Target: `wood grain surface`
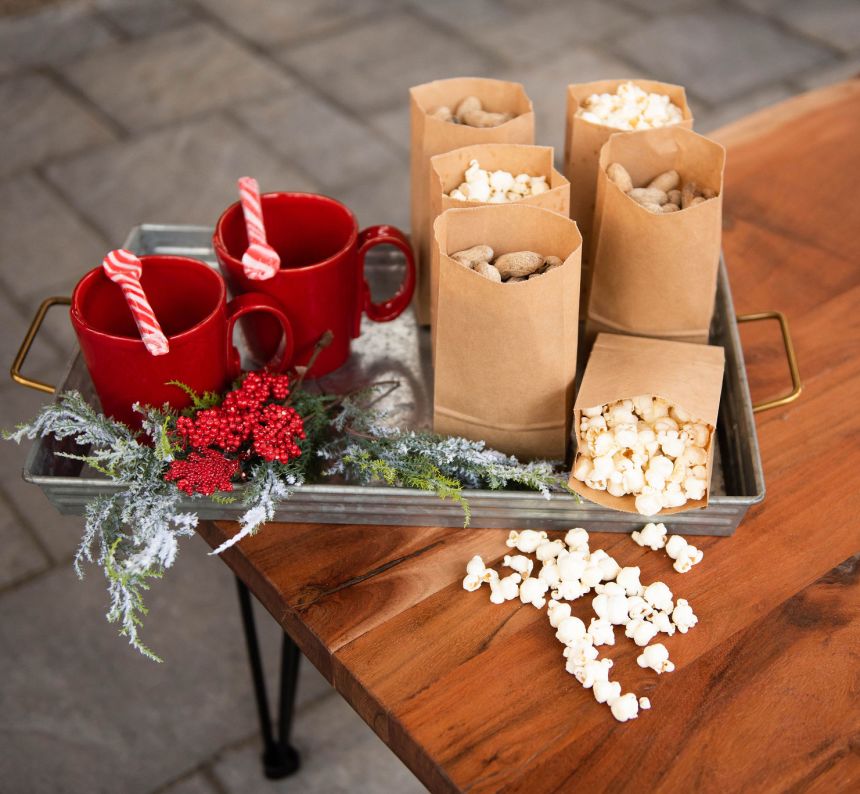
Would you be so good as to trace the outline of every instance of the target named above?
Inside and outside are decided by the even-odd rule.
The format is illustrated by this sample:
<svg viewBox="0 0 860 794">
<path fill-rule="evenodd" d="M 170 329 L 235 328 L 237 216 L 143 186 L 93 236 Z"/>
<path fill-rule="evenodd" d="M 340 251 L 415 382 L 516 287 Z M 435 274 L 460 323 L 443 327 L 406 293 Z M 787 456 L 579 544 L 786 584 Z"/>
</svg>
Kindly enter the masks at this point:
<svg viewBox="0 0 860 794">
<path fill-rule="evenodd" d="M 314 663 L 377 733 L 432 791 L 507 792 L 631 791 L 732 792 L 860 790 L 860 573 L 860 355 L 860 81 L 851 81 L 781 104 L 716 133 L 729 149 L 725 194 L 725 254 L 738 313 L 777 309 L 788 315 L 805 389 L 798 402 L 756 416 L 768 494 L 731 538 L 701 538 L 705 561 L 684 576 L 675 574 L 666 555 L 638 548 L 627 536 L 593 534 L 592 548 L 603 547 L 623 565 L 641 565 L 643 582 L 660 578 L 692 604 L 700 622 L 691 632 L 664 640 L 678 669 L 661 677 L 635 666 L 636 646 L 622 637 L 608 655 L 616 661 L 612 677 L 653 704 L 633 723 L 621 724 L 564 670 L 561 650 L 543 612 L 516 602 L 492 606 L 485 590 L 469 594 L 460 587 L 466 561 L 475 553 L 495 561 L 504 556 L 506 531 L 275 524 L 223 556 Z M 742 327 L 753 398 L 760 401 L 787 389 L 789 381 L 776 324 Z M 213 546 L 235 531 L 235 524 L 201 526 L 202 534 Z M 575 603 L 574 613 L 587 618 L 591 604 Z"/>
</svg>

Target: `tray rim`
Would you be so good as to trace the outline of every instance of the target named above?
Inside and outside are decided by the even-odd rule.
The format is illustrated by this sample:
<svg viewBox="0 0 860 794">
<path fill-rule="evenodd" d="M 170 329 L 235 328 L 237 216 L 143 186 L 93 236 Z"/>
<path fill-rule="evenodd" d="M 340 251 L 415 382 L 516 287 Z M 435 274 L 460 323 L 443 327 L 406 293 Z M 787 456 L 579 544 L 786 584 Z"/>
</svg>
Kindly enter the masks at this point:
<svg viewBox="0 0 860 794">
<path fill-rule="evenodd" d="M 727 270 L 721 252 L 718 270 L 718 293 L 722 292 L 726 316 L 726 330 L 737 358 L 738 382 L 745 399 L 741 400 L 742 417 L 752 436 L 749 451 L 751 459 L 754 493 L 747 495 L 720 494 L 711 496 L 707 507 L 678 513 L 666 518 L 676 523 L 695 526 L 697 516 L 707 522 L 709 507 L 746 509 L 765 500 L 766 491 L 746 369 Z M 332 504 L 322 498 L 329 496 L 348 497 L 346 507 L 353 503 L 349 497 L 363 499 L 393 507 L 403 505 L 418 507 L 425 501 L 434 505 L 433 514 L 437 519 L 451 515 L 463 516 L 459 505 L 441 501 L 433 492 L 391 486 L 314 483 L 301 486 L 278 510 L 274 520 L 288 519 L 292 505 Z M 538 492 L 509 490 L 464 489 L 463 493 L 472 505 L 492 510 L 495 502 L 521 502 L 524 509 L 551 502 L 557 503 L 556 513 L 572 507 L 580 511 L 610 512 L 618 519 L 640 523 L 648 519 L 637 514 L 611 510 L 564 493 L 553 493 L 550 500 Z M 122 486 L 101 478 L 58 476 L 33 473 L 41 447 L 38 439 L 29 450 L 22 474 L 24 480 L 40 487 L 61 512 L 66 512 L 47 491 L 70 489 L 79 493 L 81 499 L 118 492 Z M 123 247 L 134 249 L 145 234 L 172 233 L 188 233 L 210 236 L 213 228 L 205 225 L 165 224 L 141 224 L 132 228 Z M 200 514 L 220 513 L 220 520 L 233 520 L 244 507 L 239 499 L 234 505 L 211 505 L 199 498 L 183 497 L 180 508 L 194 510 Z M 65 368 L 60 384 L 65 384 L 80 355 L 77 349 Z M 211 256 L 211 246 L 200 248 L 200 253 Z M 405 525 L 410 522 L 394 520 L 393 525 Z M 569 525 L 570 521 L 559 515 L 558 520 Z M 404 518 L 393 511 L 392 519 Z M 361 523 L 352 516 L 349 523 Z M 241 485 L 235 493 L 241 497 Z M 317 523 L 334 523 L 320 519 Z"/>
</svg>

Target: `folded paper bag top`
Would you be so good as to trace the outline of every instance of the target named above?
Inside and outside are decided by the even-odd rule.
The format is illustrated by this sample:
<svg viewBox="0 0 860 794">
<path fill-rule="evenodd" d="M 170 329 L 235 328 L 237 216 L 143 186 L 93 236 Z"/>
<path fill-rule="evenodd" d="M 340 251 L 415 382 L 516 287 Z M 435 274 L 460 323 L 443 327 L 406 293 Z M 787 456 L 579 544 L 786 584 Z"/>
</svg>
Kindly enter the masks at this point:
<svg viewBox="0 0 860 794">
<path fill-rule="evenodd" d="M 432 240 L 432 220 L 429 216 L 429 158 L 435 155 L 468 145 L 495 142 L 534 144 L 534 113 L 531 101 L 520 83 L 478 77 L 457 77 L 426 83 L 410 88 L 411 144 L 410 149 L 411 203 L 411 236 L 418 272 L 418 282 L 415 294 L 419 322 L 426 325 L 430 320 L 430 255 Z M 514 114 L 513 119 L 494 127 L 479 128 L 447 121 L 431 116 L 432 112 L 443 105 L 453 109 L 467 96 L 477 96 L 481 101 L 484 109 L 493 112 L 508 112 Z"/>
<path fill-rule="evenodd" d="M 692 129 L 693 119 L 683 86 L 650 80 L 623 78 L 568 85 L 567 93 L 566 127 L 565 140 L 564 172 L 571 184 L 571 218 L 577 221 L 584 240 L 582 300 L 581 306 L 584 310 L 590 288 L 590 267 L 591 235 L 595 206 L 598 157 L 601 147 L 618 129 L 589 121 L 576 114 L 581 106 L 590 95 L 606 93 L 614 94 L 623 83 L 630 82 L 647 92 L 667 96 L 682 112 L 682 120 L 677 126 Z"/>
<path fill-rule="evenodd" d="M 446 209 L 482 206 L 490 202 L 462 201 L 447 195 L 464 181 L 464 175 L 472 160 L 477 160 L 481 169 L 492 172 L 499 170 L 507 171 L 515 176 L 525 173 L 531 176 L 545 176 L 548 188 L 544 193 L 524 196 L 512 203 L 542 207 L 568 217 L 569 209 L 570 185 L 563 175 L 553 167 L 553 147 L 520 144 L 488 143 L 459 148 L 430 158 L 430 218 L 432 222 Z M 431 310 L 431 326 L 435 319 L 438 284 L 439 250 L 437 245 L 431 244 L 430 306 Z"/>
<path fill-rule="evenodd" d="M 591 256 L 592 282 L 588 304 L 586 336 L 588 340 L 601 331 L 675 339 L 679 341 L 707 342 L 714 304 L 721 243 L 725 148 L 718 143 L 678 125 L 640 132 L 613 134 L 600 150 Z M 645 186 L 655 177 L 669 170 L 677 171 L 683 184 L 690 182 L 717 193 L 715 197 L 677 212 L 662 214 L 651 212 L 625 194 L 605 173 L 613 162 L 626 168 L 635 186 Z"/>
<path fill-rule="evenodd" d="M 598 336 L 590 355 L 575 402 L 573 419 L 578 458 L 585 443 L 580 430 L 580 424 L 584 410 L 643 395 L 658 396 L 711 428 L 716 429 L 725 360 L 723 347 L 603 333 Z M 634 495 L 613 496 L 607 492 L 592 489 L 571 475 L 569 485 L 578 494 L 592 502 L 624 512 L 637 513 Z M 715 433 L 711 431 L 707 447 L 707 489 L 702 499 L 688 501 L 683 507 L 665 508 L 658 514 L 665 515 L 707 506 L 714 455 Z"/>
<path fill-rule="evenodd" d="M 546 209 L 518 202 L 448 210 L 437 218 L 434 227 L 440 255 L 434 382 L 434 428 L 439 432 L 487 442 L 488 446 L 521 458 L 564 459 L 569 438 L 577 348 L 581 239 L 575 223 L 566 217 Z M 450 258 L 449 254 L 480 244 L 490 245 L 497 254 L 526 250 L 559 257 L 564 264 L 540 276 L 517 283 L 496 283 Z"/>
</svg>

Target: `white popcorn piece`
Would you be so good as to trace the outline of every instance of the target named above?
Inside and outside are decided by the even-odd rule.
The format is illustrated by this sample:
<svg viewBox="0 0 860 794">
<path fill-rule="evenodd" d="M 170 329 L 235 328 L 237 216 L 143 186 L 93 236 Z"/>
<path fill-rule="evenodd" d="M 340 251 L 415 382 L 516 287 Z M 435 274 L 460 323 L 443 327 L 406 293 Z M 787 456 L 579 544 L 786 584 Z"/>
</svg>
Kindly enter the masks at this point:
<svg viewBox="0 0 860 794">
<path fill-rule="evenodd" d="M 679 535 L 674 535 L 669 538 L 665 548 L 667 553 L 674 561 L 673 568 L 680 573 L 686 573 L 703 559 L 703 552 L 694 546 L 688 543 L 685 538 Z"/>
<path fill-rule="evenodd" d="M 638 620 L 650 617 L 654 610 L 652 605 L 639 595 L 628 596 L 627 602 L 628 614 L 632 620 Z"/>
<path fill-rule="evenodd" d="M 584 665 L 588 662 L 597 659 L 598 655 L 598 651 L 592 644 L 589 636 L 585 635 L 584 637 L 567 644 L 563 651 L 563 656 L 568 660 L 565 668 L 572 672 L 576 668 Z"/>
<path fill-rule="evenodd" d="M 615 645 L 615 638 L 613 624 L 606 620 L 599 618 L 592 618 L 589 625 L 587 632 L 592 639 L 594 646 L 611 645 Z"/>
<path fill-rule="evenodd" d="M 586 628 L 582 620 L 574 616 L 569 615 L 560 620 L 557 627 L 556 638 L 564 644 L 568 645 L 579 640 L 587 636 Z"/>
<path fill-rule="evenodd" d="M 563 620 L 571 616 L 571 604 L 559 602 L 553 598 L 548 601 L 547 612 L 550 624 L 553 628 L 557 628 Z"/>
<path fill-rule="evenodd" d="M 608 682 L 609 672 L 613 665 L 612 659 L 595 659 L 587 662 L 583 665 L 571 670 L 569 659 L 566 665 L 567 672 L 572 672 L 582 686 L 587 689 L 591 688 L 599 681 Z"/>
<path fill-rule="evenodd" d="M 523 555 L 513 555 L 515 556 L 506 555 L 503 559 L 503 566 L 507 567 L 521 574 L 524 579 L 528 579 L 533 569 L 534 561 Z"/>
<path fill-rule="evenodd" d="M 668 651 L 662 643 L 656 643 L 645 648 L 642 653 L 637 658 L 637 664 L 643 668 L 649 668 L 660 674 L 667 672 L 672 672 L 675 668 L 674 664 L 670 661 Z"/>
<path fill-rule="evenodd" d="M 515 548 L 521 552 L 526 553 L 533 553 L 541 543 L 543 543 L 548 537 L 546 531 L 538 531 L 527 529 L 520 532 L 515 531 L 511 531 L 505 544 L 510 548 Z"/>
<path fill-rule="evenodd" d="M 549 560 L 543 564 L 539 573 L 538 576 L 541 580 L 547 583 L 549 587 L 556 588 L 559 584 L 561 579 L 558 565 L 555 560 Z"/>
<path fill-rule="evenodd" d="M 673 636 L 676 628 L 671 619 L 671 612 L 655 611 L 648 619 L 656 628 L 660 632 L 665 633 L 669 636 Z"/>
<path fill-rule="evenodd" d="M 658 633 L 658 627 L 646 619 L 636 619 L 630 621 L 625 628 L 625 636 L 632 639 L 637 646 L 644 647 L 648 645 Z"/>
<path fill-rule="evenodd" d="M 627 599 L 625 595 L 621 594 L 614 594 L 600 593 L 593 598 L 592 604 L 594 611 L 599 618 L 608 622 L 614 625 L 621 625 L 625 624 L 629 621 L 629 617 L 627 609 Z"/>
<path fill-rule="evenodd" d="M 624 567 L 619 570 L 615 578 L 616 583 L 622 587 L 627 596 L 640 596 L 644 593 L 644 588 L 640 581 L 641 569 L 638 567 Z"/>
<path fill-rule="evenodd" d="M 621 686 L 619 682 L 600 681 L 596 681 L 592 688 L 595 699 L 598 703 L 605 703 L 619 699 L 621 695 Z"/>
<path fill-rule="evenodd" d="M 660 611 L 671 612 L 673 608 L 673 596 L 672 592 L 666 584 L 658 581 L 650 584 L 646 587 L 643 595 L 644 599 L 656 609 Z"/>
<path fill-rule="evenodd" d="M 610 702 L 610 708 L 613 716 L 620 722 L 625 722 L 638 716 L 639 704 L 635 694 L 631 693 L 627 693 Z"/>
<path fill-rule="evenodd" d="M 555 540 L 544 542 L 536 548 L 535 555 L 539 561 L 544 562 L 557 557 L 563 552 L 567 551 L 566 546 L 562 540 Z"/>
<path fill-rule="evenodd" d="M 576 600 L 589 592 L 590 588 L 584 586 L 577 578 L 572 580 L 559 582 L 555 590 L 552 591 L 552 597 L 555 599 L 562 599 L 568 601 Z"/>
<path fill-rule="evenodd" d="M 567 582 L 580 580 L 589 564 L 588 560 L 579 552 L 575 553 L 565 552 L 557 557 L 556 562 L 561 580 Z"/>
<path fill-rule="evenodd" d="M 482 558 L 476 555 L 468 561 L 466 568 L 466 576 L 463 581 L 463 588 L 468 591 L 472 592 L 478 590 L 483 583 L 498 580 L 498 574 L 495 570 L 486 568 Z"/>
<path fill-rule="evenodd" d="M 538 578 L 528 578 L 519 586 L 519 593 L 520 601 L 524 604 L 531 604 L 539 609 L 545 605 L 546 601 L 545 595 L 549 587 L 547 583 Z"/>
<path fill-rule="evenodd" d="M 656 515 L 664 508 L 659 493 L 651 493 L 642 493 L 636 496 L 634 502 L 637 512 L 642 515 L 649 516 Z"/>
<path fill-rule="evenodd" d="M 679 598 L 676 602 L 674 610 L 672 612 L 671 618 L 678 631 L 684 634 L 691 628 L 697 624 L 698 620 L 691 607 L 686 599 Z"/>
<path fill-rule="evenodd" d="M 569 529 L 565 536 L 564 542 L 572 552 L 580 551 L 589 552 L 589 536 L 586 530 L 579 527 Z"/>
<path fill-rule="evenodd" d="M 521 574 L 514 573 L 506 577 L 493 579 L 489 581 L 491 592 L 490 601 L 496 604 L 500 604 L 517 598 L 519 591 L 519 585 L 522 580 Z"/>
<path fill-rule="evenodd" d="M 639 706 L 640 710 L 647 710 L 651 708 L 651 704 L 649 698 L 643 696 L 639 698 Z"/>
<path fill-rule="evenodd" d="M 655 551 L 664 547 L 666 543 L 667 530 L 664 524 L 647 523 L 641 530 L 632 532 L 631 538 L 640 546 L 648 547 Z"/>
</svg>

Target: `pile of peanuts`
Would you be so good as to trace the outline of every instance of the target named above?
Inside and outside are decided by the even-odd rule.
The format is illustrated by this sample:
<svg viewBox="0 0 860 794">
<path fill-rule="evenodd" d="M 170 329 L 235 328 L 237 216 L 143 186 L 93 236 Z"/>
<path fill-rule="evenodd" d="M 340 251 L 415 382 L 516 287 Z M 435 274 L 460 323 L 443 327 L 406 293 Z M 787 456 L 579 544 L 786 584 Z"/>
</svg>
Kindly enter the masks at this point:
<svg viewBox="0 0 860 794">
<path fill-rule="evenodd" d="M 562 260 L 556 256 L 547 256 L 531 251 L 517 251 L 496 256 L 494 250 L 488 245 L 478 245 L 449 255 L 453 259 L 464 266 L 497 283 L 517 283 L 540 276 L 562 265 Z"/>
<path fill-rule="evenodd" d="M 671 170 L 661 173 L 643 187 L 634 187 L 630 175 L 620 163 L 611 163 L 606 170 L 607 175 L 625 194 L 651 212 L 661 214 L 676 212 L 702 203 L 717 196 L 716 191 L 708 188 L 700 188 L 695 182 L 687 181 L 681 187 L 681 179 L 677 171 Z"/>
<path fill-rule="evenodd" d="M 440 106 L 430 113 L 432 117 L 453 123 L 482 128 L 498 126 L 514 118 L 514 113 L 497 113 L 484 110 L 481 100 L 474 96 L 468 96 L 459 103 L 453 112 L 449 106 Z"/>
</svg>

